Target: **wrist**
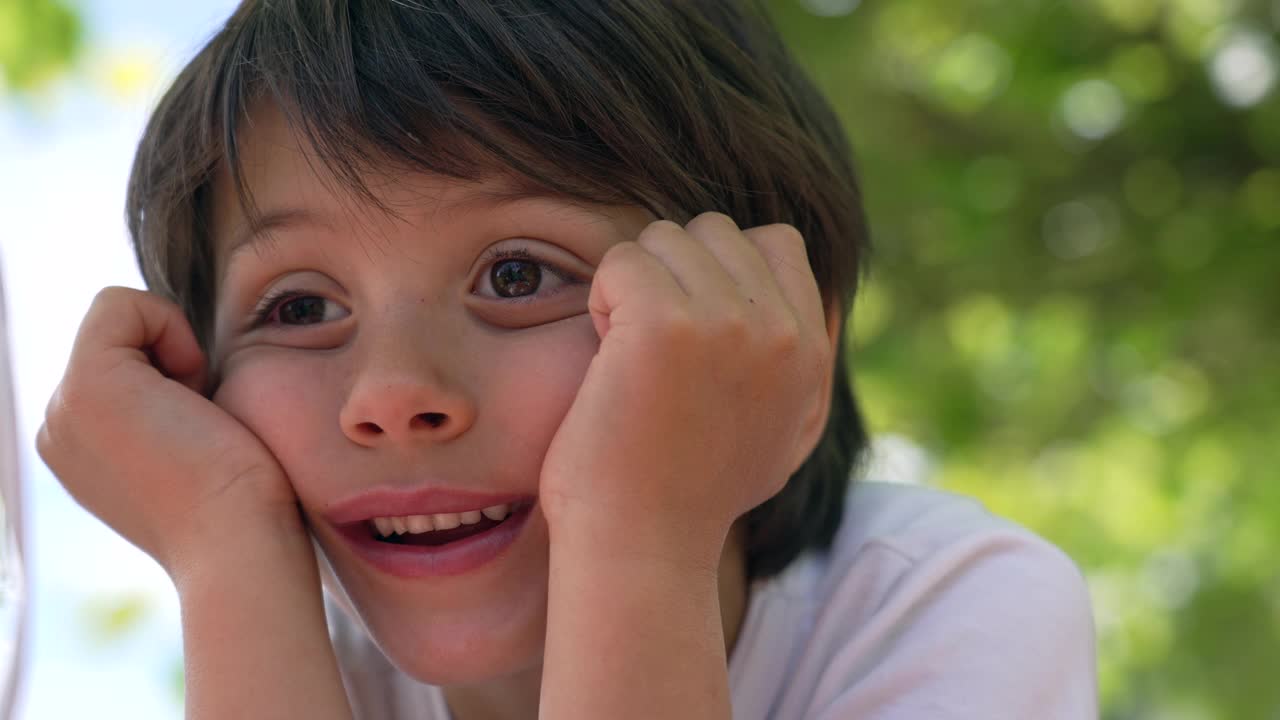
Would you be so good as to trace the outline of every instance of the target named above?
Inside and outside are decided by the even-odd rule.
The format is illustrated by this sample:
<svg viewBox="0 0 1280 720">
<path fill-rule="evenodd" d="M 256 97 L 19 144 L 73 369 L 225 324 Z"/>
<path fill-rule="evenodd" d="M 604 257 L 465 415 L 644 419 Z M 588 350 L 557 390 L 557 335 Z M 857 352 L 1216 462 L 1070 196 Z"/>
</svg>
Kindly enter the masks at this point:
<svg viewBox="0 0 1280 720">
<path fill-rule="evenodd" d="M 174 548 L 165 566 L 180 595 L 199 592 L 226 584 L 230 578 L 237 582 L 270 582 L 283 575 L 294 575 L 300 567 L 315 573 L 315 553 L 299 509 L 294 505 L 287 508 L 263 509 L 246 509 L 235 516 L 221 521 L 209 515 L 201 523 L 201 531 L 191 533 L 182 545 Z"/>
<path fill-rule="evenodd" d="M 602 512 L 586 516 L 561 515 L 551 535 L 547 627 L 540 711 L 548 717 L 665 717 L 681 713 L 689 717 L 728 717 L 729 703 L 726 648 L 719 588 L 718 548 L 704 529 L 681 533 L 665 523 L 632 524 Z M 645 678 L 644 690 L 636 690 L 635 677 Z"/>
<path fill-rule="evenodd" d="M 562 559 L 571 558 L 575 565 L 597 568 L 609 567 L 646 568 L 658 573 L 673 573 L 693 579 L 707 579 L 714 585 L 729 529 L 710 523 L 699 523 L 669 516 L 665 518 L 602 512 L 581 507 L 581 512 L 558 512 L 554 520 L 547 518 L 552 557 Z"/>
<path fill-rule="evenodd" d="M 335 654 L 329 638 L 318 567 L 310 539 L 299 520 L 289 520 L 281 528 L 253 522 L 228 531 L 219 543 L 183 558 L 171 571 L 179 595 L 183 633 L 187 718 L 293 717 L 349 719 L 351 715 Z"/>
</svg>

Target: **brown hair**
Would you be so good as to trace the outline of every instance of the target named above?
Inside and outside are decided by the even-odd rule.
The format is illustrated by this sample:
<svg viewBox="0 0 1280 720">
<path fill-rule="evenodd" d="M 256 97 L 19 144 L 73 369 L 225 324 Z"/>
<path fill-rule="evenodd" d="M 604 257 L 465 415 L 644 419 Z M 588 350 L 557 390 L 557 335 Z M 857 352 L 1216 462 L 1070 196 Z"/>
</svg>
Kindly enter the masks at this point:
<svg viewBox="0 0 1280 720">
<path fill-rule="evenodd" d="M 637 204 L 681 224 L 705 209 L 724 212 L 744 227 L 783 221 L 801 230 L 823 298 L 847 314 L 868 252 L 868 234 L 849 146 L 833 112 L 790 56 L 761 6 L 744 0 L 617 0 L 508 0 L 498 3 L 451 0 L 245 0 L 223 27 L 182 71 L 153 114 L 140 143 L 128 189 L 127 214 L 135 251 L 148 286 L 181 306 L 207 349 L 217 284 L 208 210 L 213 176 L 227 166 L 245 212 L 254 213 L 240 170 L 238 135 L 250 104 L 262 100 L 278 105 L 348 190 L 376 203 L 361 177 L 370 163 L 391 161 L 418 170 L 472 181 L 497 167 L 533 188 L 589 202 Z M 830 418 L 818 446 L 781 493 L 747 515 L 747 570 L 753 579 L 777 573 L 808 548 L 828 548 L 840 523 L 851 472 L 867 446 L 866 434 L 851 391 L 843 340 L 838 352 Z"/>
</svg>

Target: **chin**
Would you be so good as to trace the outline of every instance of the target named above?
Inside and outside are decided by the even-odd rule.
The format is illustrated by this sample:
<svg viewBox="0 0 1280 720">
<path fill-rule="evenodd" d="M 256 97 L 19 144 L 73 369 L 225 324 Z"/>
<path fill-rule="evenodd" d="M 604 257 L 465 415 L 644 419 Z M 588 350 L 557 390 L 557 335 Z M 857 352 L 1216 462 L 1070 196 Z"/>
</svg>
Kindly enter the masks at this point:
<svg viewBox="0 0 1280 720">
<path fill-rule="evenodd" d="M 525 674 L 540 668 L 543 657 L 540 641 L 535 651 L 523 652 L 503 652 L 503 648 L 494 647 L 486 648 L 469 647 L 454 651 L 440 651 L 436 648 L 419 648 L 407 652 L 383 651 L 392 665 L 402 673 L 419 682 L 442 687 L 465 687 L 469 685 L 482 685 Z"/>
<path fill-rule="evenodd" d="M 524 674 L 539 669 L 542 663 L 543 637 L 540 631 L 530 638 L 506 638 L 498 642 L 496 638 L 478 638 L 470 640 L 453 639 L 449 642 L 404 642 L 405 637 L 374 638 L 375 642 L 392 665 L 401 672 L 419 682 L 443 687 L 480 685 Z"/>
<path fill-rule="evenodd" d="M 322 579 L 331 599 L 396 669 L 419 682 L 440 686 L 480 685 L 540 669 L 543 657 L 547 614 L 548 562 L 546 528 L 540 516 L 535 515 L 526 530 L 528 534 L 505 557 L 476 573 L 445 578 L 417 580 L 388 577 L 358 563 L 339 546 L 326 549 L 328 537 L 315 537 Z"/>
<path fill-rule="evenodd" d="M 416 681 L 437 686 L 460 686 L 479 685 L 539 669 L 542 663 L 545 639 L 547 590 L 545 581 L 520 583 L 492 597 L 490 602 L 454 604 L 420 596 L 388 595 L 358 584 L 351 594 L 338 580 L 327 562 L 321 564 L 322 576 L 329 595 L 359 632 L 364 632 L 391 665 Z"/>
</svg>

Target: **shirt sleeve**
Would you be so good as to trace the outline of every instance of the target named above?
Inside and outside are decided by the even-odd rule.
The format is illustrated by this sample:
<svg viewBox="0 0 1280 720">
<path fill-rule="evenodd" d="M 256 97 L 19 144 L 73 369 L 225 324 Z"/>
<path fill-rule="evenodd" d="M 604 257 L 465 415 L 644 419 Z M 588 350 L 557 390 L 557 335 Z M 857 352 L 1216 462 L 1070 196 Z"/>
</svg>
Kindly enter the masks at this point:
<svg viewBox="0 0 1280 720">
<path fill-rule="evenodd" d="M 856 628 L 827 627 L 850 641 L 835 648 L 817 687 L 809 716 L 813 720 L 1026 720 L 1093 720 L 1098 718 L 1094 629 L 1087 588 L 1078 568 L 1059 549 L 1029 533 L 1001 530 L 964 538 L 921 560 L 887 544 L 863 549 L 893 556 L 906 566 L 881 605 Z M 838 618 L 841 601 L 853 601 L 860 588 L 847 582 L 832 596 L 827 617 Z"/>
</svg>

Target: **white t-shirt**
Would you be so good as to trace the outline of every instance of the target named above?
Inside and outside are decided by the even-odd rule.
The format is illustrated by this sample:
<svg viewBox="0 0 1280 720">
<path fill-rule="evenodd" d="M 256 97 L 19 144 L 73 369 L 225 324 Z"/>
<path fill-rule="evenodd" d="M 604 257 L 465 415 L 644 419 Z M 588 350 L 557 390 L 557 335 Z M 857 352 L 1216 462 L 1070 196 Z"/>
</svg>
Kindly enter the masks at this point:
<svg viewBox="0 0 1280 720">
<path fill-rule="evenodd" d="M 987 512 L 974 500 L 929 488 L 860 481 L 848 495 L 846 514 L 832 550 L 826 555 L 807 554 L 774 578 L 753 583 L 746 617 L 728 666 L 735 720 L 1090 720 L 1098 718 L 1093 624 L 1087 590 L 1079 570 L 1060 550 L 1026 530 Z M 357 720 L 450 720 L 440 688 L 419 683 L 394 669 L 358 626 L 331 605 L 329 622 L 347 690 Z"/>
</svg>

